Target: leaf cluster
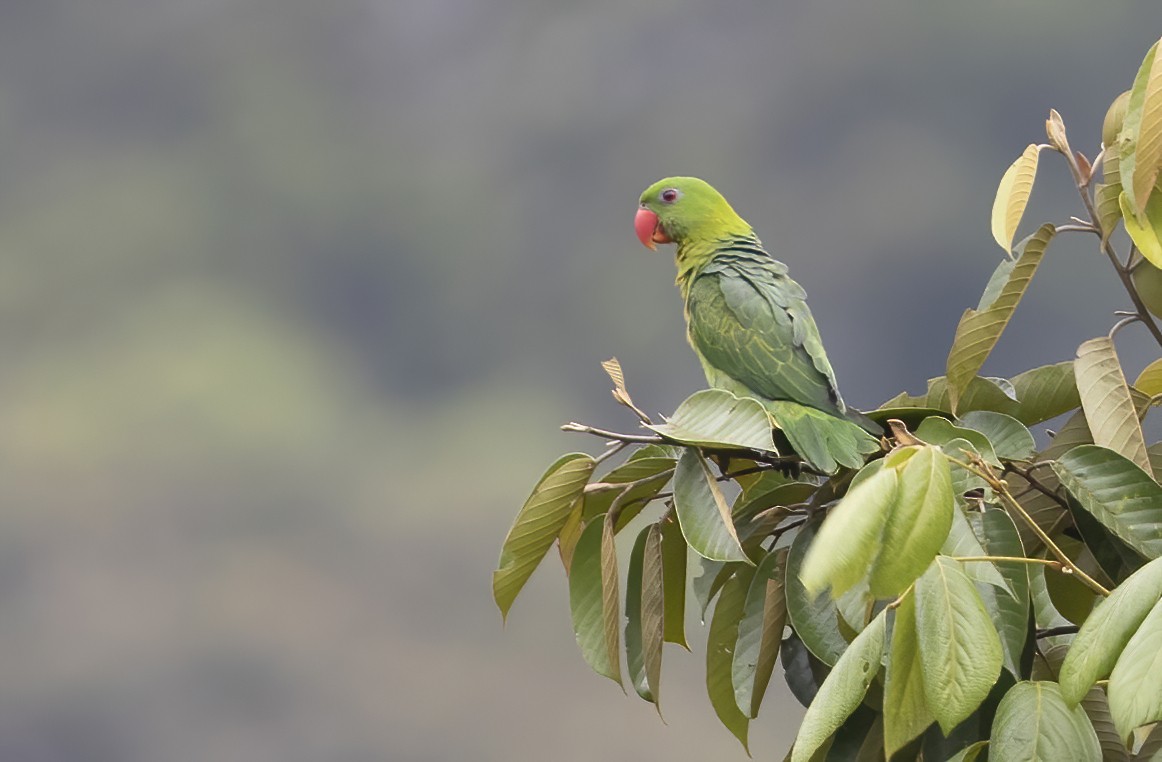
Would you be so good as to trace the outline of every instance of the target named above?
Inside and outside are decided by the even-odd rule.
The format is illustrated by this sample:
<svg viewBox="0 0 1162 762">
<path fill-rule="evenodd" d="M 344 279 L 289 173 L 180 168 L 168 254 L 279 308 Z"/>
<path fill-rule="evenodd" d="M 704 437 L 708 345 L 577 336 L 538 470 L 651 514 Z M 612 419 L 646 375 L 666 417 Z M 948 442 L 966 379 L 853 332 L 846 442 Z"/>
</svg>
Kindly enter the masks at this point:
<svg viewBox="0 0 1162 762">
<path fill-rule="evenodd" d="M 607 439 L 605 453 L 565 455 L 549 467 L 514 520 L 493 578 L 494 597 L 503 615 L 555 543 L 567 576 L 573 626 L 582 656 L 593 669 L 660 708 L 664 644 L 687 647 L 688 607 L 710 617 L 706 651 L 706 687 L 714 712 L 744 746 L 778 662 L 793 694 L 807 707 L 789 760 L 903 760 L 1162 759 L 1162 651 L 1162 443 L 1148 443 L 1140 423 L 1162 396 L 1162 359 L 1155 360 L 1130 384 L 1117 355 L 1116 334 L 1138 321 L 1162 344 L 1162 336 L 1133 274 L 1136 267 L 1162 265 L 1162 192 L 1156 189 L 1162 158 L 1162 66 L 1153 47 L 1129 91 L 1106 116 L 1105 144 L 1092 161 L 1070 147 L 1063 119 L 1053 111 L 1046 125 L 1048 144 L 1029 146 L 1002 177 L 992 213 L 993 236 L 1005 252 L 976 307 L 965 311 L 953 339 L 944 376 L 929 380 L 923 395 L 900 394 L 867 415 L 884 426 L 881 448 L 858 467 L 820 473 L 786 446 L 761 403 L 717 388 L 696 392 L 662 423 L 654 423 L 632 402 L 618 361 L 606 362 L 615 400 L 633 413 L 647 433 L 620 434 L 572 423 L 563 428 Z M 980 373 L 1059 234 L 1090 234 L 1119 276 L 1135 309 L 1104 335 L 1081 342 L 1074 358 L 1002 379 Z M 1070 168 L 1087 218 L 1042 226 L 1014 245 L 1044 151 L 1060 157 Z M 634 528 L 624 582 L 617 552 L 618 535 Z M 1133 243 L 1124 257 L 1114 249 L 1110 234 L 1123 223 Z M 1060 417 L 1062 423 L 1040 447 L 1031 428 Z"/>
</svg>

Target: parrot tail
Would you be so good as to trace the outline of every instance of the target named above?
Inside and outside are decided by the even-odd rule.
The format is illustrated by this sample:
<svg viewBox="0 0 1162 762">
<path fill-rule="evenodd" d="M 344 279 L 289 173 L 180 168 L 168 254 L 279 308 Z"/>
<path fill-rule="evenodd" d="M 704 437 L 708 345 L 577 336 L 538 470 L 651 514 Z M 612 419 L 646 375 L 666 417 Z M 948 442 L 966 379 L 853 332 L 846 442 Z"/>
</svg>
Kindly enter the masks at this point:
<svg viewBox="0 0 1162 762">
<path fill-rule="evenodd" d="M 826 473 L 833 473 L 841 466 L 857 469 L 863 465 L 867 456 L 881 449 L 879 441 L 854 421 L 839 417 L 817 409 L 789 401 L 769 400 L 764 403 L 775 424 L 783 433 L 796 452 L 809 464 Z M 868 419 L 869 423 L 879 432 L 880 428 Z"/>
</svg>

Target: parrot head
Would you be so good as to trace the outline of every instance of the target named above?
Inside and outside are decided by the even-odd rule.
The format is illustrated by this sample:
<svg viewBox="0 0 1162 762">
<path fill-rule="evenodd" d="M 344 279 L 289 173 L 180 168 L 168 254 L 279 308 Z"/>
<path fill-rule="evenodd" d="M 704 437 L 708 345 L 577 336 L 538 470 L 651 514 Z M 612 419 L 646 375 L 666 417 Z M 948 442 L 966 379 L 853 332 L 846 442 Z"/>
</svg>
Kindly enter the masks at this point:
<svg viewBox="0 0 1162 762">
<path fill-rule="evenodd" d="M 705 181 L 691 177 L 669 177 L 656 182 L 642 193 L 634 223 L 637 236 L 644 246 L 653 250 L 658 243 L 681 243 L 690 240 L 719 238 L 724 231 L 739 232 L 750 232 L 750 227 L 737 215 L 723 196 Z"/>
</svg>

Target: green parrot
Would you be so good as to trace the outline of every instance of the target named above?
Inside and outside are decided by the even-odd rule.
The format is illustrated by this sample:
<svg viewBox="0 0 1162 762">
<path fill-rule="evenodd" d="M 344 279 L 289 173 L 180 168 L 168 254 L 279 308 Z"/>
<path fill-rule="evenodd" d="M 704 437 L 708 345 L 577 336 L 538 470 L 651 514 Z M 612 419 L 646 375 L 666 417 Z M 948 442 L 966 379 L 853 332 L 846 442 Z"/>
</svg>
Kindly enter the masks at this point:
<svg viewBox="0 0 1162 762">
<path fill-rule="evenodd" d="M 642 193 L 635 219 L 636 236 L 652 251 L 658 243 L 676 243 L 677 284 L 684 298 L 688 340 L 701 362 L 710 386 L 761 401 L 777 426 L 803 459 L 820 470 L 833 474 L 839 465 L 860 468 L 866 455 L 879 449 L 877 425 L 845 405 L 801 286 L 787 275 L 787 266 L 771 258 L 753 231 L 719 192 L 700 178 L 672 177 L 657 181 Z"/>
</svg>

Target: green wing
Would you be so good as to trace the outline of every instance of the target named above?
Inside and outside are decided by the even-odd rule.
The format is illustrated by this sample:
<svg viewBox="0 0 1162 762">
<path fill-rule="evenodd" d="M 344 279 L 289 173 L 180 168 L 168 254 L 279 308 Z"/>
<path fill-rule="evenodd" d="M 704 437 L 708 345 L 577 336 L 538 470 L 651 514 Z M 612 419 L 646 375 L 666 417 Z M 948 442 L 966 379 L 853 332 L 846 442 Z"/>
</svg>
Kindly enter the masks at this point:
<svg viewBox="0 0 1162 762">
<path fill-rule="evenodd" d="M 839 415 L 846 410 L 802 288 L 785 274 L 785 266 L 773 260 L 761 261 L 719 257 L 695 277 L 689 288 L 686 305 L 690 341 L 707 366 L 708 376 L 712 370 L 749 389 L 753 394 L 772 400 L 788 400 Z"/>
</svg>

